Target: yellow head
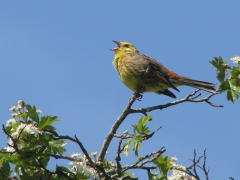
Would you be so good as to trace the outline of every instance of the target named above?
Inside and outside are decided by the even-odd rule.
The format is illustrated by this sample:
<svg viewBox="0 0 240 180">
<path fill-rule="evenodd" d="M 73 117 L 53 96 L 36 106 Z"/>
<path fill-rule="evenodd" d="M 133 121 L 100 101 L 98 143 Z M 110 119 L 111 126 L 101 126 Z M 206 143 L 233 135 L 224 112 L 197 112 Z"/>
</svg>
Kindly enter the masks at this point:
<svg viewBox="0 0 240 180">
<path fill-rule="evenodd" d="M 138 51 L 131 43 L 127 42 L 122 42 L 112 41 L 115 42 L 118 46 L 118 47 L 110 49 L 111 50 L 115 52 L 115 56 L 113 62 L 112 62 L 116 70 L 119 72 L 118 67 L 121 66 L 122 62 L 122 59 L 124 55 L 130 53 L 134 52 L 138 52 Z"/>
<path fill-rule="evenodd" d="M 112 41 L 114 42 L 119 46 L 115 48 L 110 49 L 115 52 L 115 58 L 123 55 L 127 53 L 135 52 L 139 52 L 138 51 L 131 43 L 127 42 L 122 42 Z"/>
</svg>

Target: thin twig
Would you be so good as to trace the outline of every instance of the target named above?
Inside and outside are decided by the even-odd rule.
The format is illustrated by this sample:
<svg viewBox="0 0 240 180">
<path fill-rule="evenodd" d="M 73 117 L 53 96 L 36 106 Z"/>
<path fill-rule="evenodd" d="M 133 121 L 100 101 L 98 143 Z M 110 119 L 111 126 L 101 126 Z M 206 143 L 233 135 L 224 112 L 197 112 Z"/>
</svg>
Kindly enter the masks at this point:
<svg viewBox="0 0 240 180">
<path fill-rule="evenodd" d="M 176 100 L 172 102 L 168 103 L 164 105 L 159 105 L 146 108 L 140 108 L 132 109 L 131 108 L 130 113 L 141 113 L 146 114 L 144 113 L 150 112 L 154 110 L 159 110 L 157 109 L 161 110 L 169 107 L 172 106 L 182 103 L 187 102 L 194 102 L 196 103 L 201 102 L 205 102 L 209 104 L 214 107 L 224 107 L 221 105 L 215 105 L 209 102 L 209 99 L 213 96 L 220 93 L 216 92 L 217 93 L 212 93 L 206 97 L 204 98 L 199 99 L 191 98 L 191 97 L 195 95 L 198 90 L 188 95 L 184 98 L 179 100 Z"/>
<path fill-rule="evenodd" d="M 202 168 L 201 166 L 197 166 L 201 169 L 202 169 L 205 175 L 206 180 L 210 179 L 209 178 L 208 176 L 210 169 L 211 168 L 206 169 L 206 149 L 204 149 L 203 163 Z"/>
<path fill-rule="evenodd" d="M 120 178 L 122 171 L 122 167 L 120 162 L 121 160 L 121 156 L 120 155 L 124 148 L 121 149 L 121 147 L 123 139 L 124 139 L 126 138 L 124 137 L 128 135 L 126 133 L 125 136 L 122 136 L 122 137 L 119 141 L 118 147 L 117 154 L 115 158 L 117 167 L 117 173 Z"/>
<path fill-rule="evenodd" d="M 149 134 L 143 134 L 142 136 L 144 141 L 145 140 L 146 140 L 152 137 L 156 132 L 162 128 L 162 126 L 159 127 L 151 133 Z M 124 135 L 114 134 L 115 139 L 116 138 L 125 139 L 133 138 L 135 136 L 132 134 L 128 134 Z"/>
<path fill-rule="evenodd" d="M 152 154 L 147 155 L 144 157 L 139 157 L 134 164 L 125 166 L 124 168 L 123 166 L 123 172 L 124 172 L 130 169 L 154 169 L 158 167 L 156 166 L 144 166 L 145 164 L 150 163 L 151 163 L 166 151 L 166 150 L 163 146 L 161 149 L 155 152 L 150 153 Z"/>
</svg>

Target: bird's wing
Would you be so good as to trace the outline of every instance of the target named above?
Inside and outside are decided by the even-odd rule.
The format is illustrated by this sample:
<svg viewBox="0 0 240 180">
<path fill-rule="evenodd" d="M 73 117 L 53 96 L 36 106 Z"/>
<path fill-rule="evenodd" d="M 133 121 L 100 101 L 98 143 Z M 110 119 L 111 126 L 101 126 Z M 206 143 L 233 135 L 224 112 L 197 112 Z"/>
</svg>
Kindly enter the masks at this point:
<svg viewBox="0 0 240 180">
<path fill-rule="evenodd" d="M 149 73 L 148 78 L 156 78 L 163 83 L 167 84 L 170 88 L 171 87 L 176 90 L 179 91 L 174 85 L 170 82 L 169 77 L 167 73 L 168 69 L 166 68 L 161 64 L 157 61 L 150 57 L 143 54 L 137 53 L 133 53 L 131 54 L 132 58 L 131 57 L 133 63 L 140 69 L 146 71 L 148 67 L 149 69 Z"/>
</svg>

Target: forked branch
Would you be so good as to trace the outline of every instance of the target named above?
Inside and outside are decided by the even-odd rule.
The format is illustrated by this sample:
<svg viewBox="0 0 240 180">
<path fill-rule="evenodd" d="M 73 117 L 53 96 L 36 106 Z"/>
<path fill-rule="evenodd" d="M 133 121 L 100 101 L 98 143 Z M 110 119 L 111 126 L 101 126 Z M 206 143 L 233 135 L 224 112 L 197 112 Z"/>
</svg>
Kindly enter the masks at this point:
<svg viewBox="0 0 240 180">
<path fill-rule="evenodd" d="M 147 112 L 148 112 L 159 109 L 161 110 L 165 108 L 179 104 L 185 102 L 196 102 L 194 103 L 201 102 L 205 102 L 214 107 L 224 107 L 221 105 L 215 105 L 210 102 L 210 98 L 217 94 L 219 94 L 219 92 L 217 91 L 211 94 L 204 98 L 198 99 L 198 98 L 201 94 L 196 95 L 196 93 L 200 91 L 201 90 L 197 90 L 183 98 L 184 99 L 174 101 L 170 103 L 163 105 L 154 106 L 146 108 L 131 109 L 131 107 L 137 98 L 141 99 L 142 95 L 141 96 L 142 89 L 144 89 L 146 79 L 147 79 L 149 73 L 149 69 L 148 67 L 143 75 L 142 82 L 138 85 L 137 90 L 129 101 L 129 102 L 126 107 L 122 113 L 118 118 L 112 127 L 106 138 L 105 138 L 101 149 L 98 157 L 98 161 L 101 163 L 103 161 L 104 157 L 112 139 L 116 133 L 117 130 L 121 124 L 129 114 L 136 113 L 141 113 L 147 116 Z"/>
</svg>

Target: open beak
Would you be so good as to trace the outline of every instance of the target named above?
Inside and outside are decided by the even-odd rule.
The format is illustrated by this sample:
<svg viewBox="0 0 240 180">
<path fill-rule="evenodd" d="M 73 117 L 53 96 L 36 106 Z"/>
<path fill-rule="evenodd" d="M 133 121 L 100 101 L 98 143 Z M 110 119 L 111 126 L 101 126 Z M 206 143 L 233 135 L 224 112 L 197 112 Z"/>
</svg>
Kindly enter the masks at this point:
<svg viewBox="0 0 240 180">
<path fill-rule="evenodd" d="M 111 40 L 119 46 L 120 44 L 120 42 L 113 40 Z"/>
<path fill-rule="evenodd" d="M 110 50 L 115 52 L 120 46 L 120 43 L 117 41 L 113 40 L 113 42 L 117 44 L 119 46 L 111 49 Z"/>
</svg>

